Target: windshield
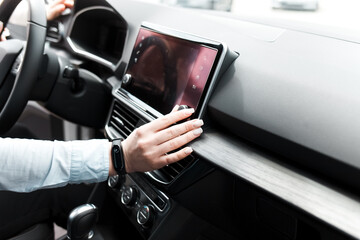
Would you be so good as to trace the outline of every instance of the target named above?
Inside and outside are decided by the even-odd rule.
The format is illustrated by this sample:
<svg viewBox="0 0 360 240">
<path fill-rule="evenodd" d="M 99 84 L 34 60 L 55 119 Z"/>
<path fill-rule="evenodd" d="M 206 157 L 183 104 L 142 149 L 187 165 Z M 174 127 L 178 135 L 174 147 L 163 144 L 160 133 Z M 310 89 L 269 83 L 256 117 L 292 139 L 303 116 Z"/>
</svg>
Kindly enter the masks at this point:
<svg viewBox="0 0 360 240">
<path fill-rule="evenodd" d="M 360 31 L 360 13 L 360 0 L 295 0 L 145 0 L 148 2 L 154 2 L 173 6 L 189 8 L 204 9 L 229 12 L 237 16 L 261 19 L 269 19 L 319 25 L 340 28 L 344 29 Z"/>
</svg>

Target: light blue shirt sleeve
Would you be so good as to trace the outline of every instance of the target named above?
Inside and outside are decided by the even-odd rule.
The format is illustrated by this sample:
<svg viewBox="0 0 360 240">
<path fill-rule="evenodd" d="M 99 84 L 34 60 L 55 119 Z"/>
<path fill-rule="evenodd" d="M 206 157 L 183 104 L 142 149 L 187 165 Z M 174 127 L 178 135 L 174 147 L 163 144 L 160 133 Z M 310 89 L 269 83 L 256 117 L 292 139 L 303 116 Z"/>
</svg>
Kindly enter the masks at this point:
<svg viewBox="0 0 360 240">
<path fill-rule="evenodd" d="M 64 142 L 62 141 L 47 141 L 23 139 L 0 138 L 0 190 L 6 190 L 20 192 L 28 192 L 43 188 L 50 188 L 64 186 L 69 183 L 89 183 L 105 181 L 108 177 L 109 169 L 109 142 L 104 139 L 100 139 Z"/>
</svg>

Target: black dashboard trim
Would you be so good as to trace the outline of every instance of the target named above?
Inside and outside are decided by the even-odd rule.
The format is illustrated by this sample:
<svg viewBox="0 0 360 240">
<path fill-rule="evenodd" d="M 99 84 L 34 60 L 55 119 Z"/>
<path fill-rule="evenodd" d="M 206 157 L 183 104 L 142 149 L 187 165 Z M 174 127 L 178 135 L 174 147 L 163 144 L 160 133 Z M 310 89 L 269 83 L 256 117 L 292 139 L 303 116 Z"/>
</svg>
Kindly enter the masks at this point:
<svg viewBox="0 0 360 240">
<path fill-rule="evenodd" d="M 252 147 L 236 138 L 215 132 L 214 130 L 209 129 L 202 134 L 201 139 L 191 144 L 198 155 L 231 173 L 273 194 L 310 214 L 344 232 L 356 238 L 360 238 L 360 233 L 358 228 L 360 225 L 360 206 L 359 199 L 354 196 L 340 190 L 336 190 L 331 186 L 317 180 L 314 180 L 308 177 L 303 173 L 298 172 L 288 166 L 284 166 L 278 163 L 277 159 Z"/>
<path fill-rule="evenodd" d="M 112 62 L 94 54 L 88 52 L 77 47 L 76 46 L 76 45 L 71 38 L 70 35 L 72 31 L 77 18 L 83 13 L 95 10 L 104 10 L 116 14 L 116 11 L 109 7 L 101 6 L 96 6 L 92 7 L 87 7 L 75 13 L 70 24 L 66 37 L 66 40 L 72 50 L 73 51 L 77 54 L 84 57 L 101 64 L 109 68 L 114 71 L 115 71 L 120 63 L 120 59 L 119 58 L 117 63 L 112 63 Z"/>
</svg>

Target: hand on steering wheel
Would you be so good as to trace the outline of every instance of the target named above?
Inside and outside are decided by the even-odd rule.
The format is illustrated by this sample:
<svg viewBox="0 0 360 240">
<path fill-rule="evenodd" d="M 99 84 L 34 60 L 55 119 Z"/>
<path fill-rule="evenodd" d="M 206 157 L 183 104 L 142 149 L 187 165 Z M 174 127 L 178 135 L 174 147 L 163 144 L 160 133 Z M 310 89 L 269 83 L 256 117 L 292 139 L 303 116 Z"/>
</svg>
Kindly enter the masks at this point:
<svg viewBox="0 0 360 240">
<path fill-rule="evenodd" d="M 27 39 L 25 44 L 17 39 L 0 42 L 0 133 L 6 132 L 15 123 L 25 107 L 30 95 L 34 84 L 38 76 L 38 68 L 41 64 L 43 55 L 46 32 L 46 26 L 47 22 L 46 17 L 45 4 L 43 0 L 29 0 L 29 19 L 27 23 Z M 11 15 L 21 0 L 4 0 L 0 6 L 0 20 L 3 24 L 4 29 Z"/>
<path fill-rule="evenodd" d="M 51 2 L 50 2 L 48 6 L 47 7 L 47 20 L 51 21 L 52 20 L 53 20 L 59 16 L 68 8 L 72 8 L 74 4 L 74 0 L 56 0 Z"/>
<path fill-rule="evenodd" d="M 5 41 L 7 36 L 9 36 L 9 32 L 7 28 L 6 27 L 2 33 L 3 28 L 3 24 L 4 23 L 0 22 L 0 32 L 2 32 L 1 36 L 0 37 L 0 41 Z"/>
</svg>

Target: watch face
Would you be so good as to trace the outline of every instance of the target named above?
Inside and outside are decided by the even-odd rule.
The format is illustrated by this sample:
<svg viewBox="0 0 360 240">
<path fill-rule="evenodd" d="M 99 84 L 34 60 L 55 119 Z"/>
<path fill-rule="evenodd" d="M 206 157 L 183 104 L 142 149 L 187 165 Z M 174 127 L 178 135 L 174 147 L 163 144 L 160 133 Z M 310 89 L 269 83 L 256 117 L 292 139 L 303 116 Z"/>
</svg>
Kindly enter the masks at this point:
<svg viewBox="0 0 360 240">
<path fill-rule="evenodd" d="M 125 174 L 124 162 L 122 149 L 121 144 L 121 140 L 115 140 L 114 142 L 113 140 L 112 153 L 112 160 L 114 168 L 119 175 L 121 174 Z"/>
</svg>

